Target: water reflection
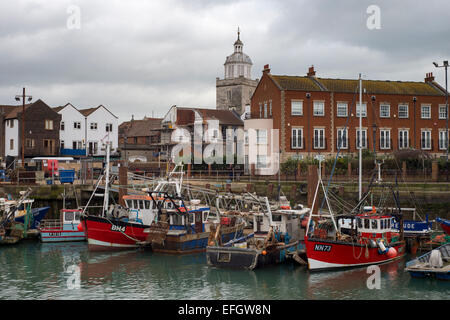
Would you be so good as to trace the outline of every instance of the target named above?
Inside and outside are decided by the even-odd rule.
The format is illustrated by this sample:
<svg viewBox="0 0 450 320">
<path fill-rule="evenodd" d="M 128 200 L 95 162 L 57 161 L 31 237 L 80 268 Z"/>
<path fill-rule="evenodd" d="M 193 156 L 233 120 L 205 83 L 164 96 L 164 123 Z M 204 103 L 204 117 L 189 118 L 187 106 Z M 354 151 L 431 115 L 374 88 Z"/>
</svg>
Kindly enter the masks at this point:
<svg viewBox="0 0 450 320">
<path fill-rule="evenodd" d="M 0 299 L 197 299 L 224 299 L 239 300 L 262 299 L 447 299 L 450 295 L 450 283 L 441 281 L 422 279 L 413 279 L 404 271 L 405 263 L 409 258 L 402 259 L 380 266 L 381 274 L 381 290 L 371 290 L 367 288 L 367 280 L 370 275 L 365 268 L 327 272 L 310 272 L 305 268 L 292 263 L 283 264 L 252 271 L 222 269 L 206 265 L 206 255 L 202 253 L 178 256 L 153 253 L 147 250 L 139 250 L 112 252 L 89 252 L 86 243 L 41 244 L 34 242 L 25 242 L 15 246 L 4 247 L 0 248 Z M 67 283 L 70 275 L 67 271 L 72 264 L 78 266 L 80 271 L 80 289 L 72 290 L 68 288 Z"/>
</svg>

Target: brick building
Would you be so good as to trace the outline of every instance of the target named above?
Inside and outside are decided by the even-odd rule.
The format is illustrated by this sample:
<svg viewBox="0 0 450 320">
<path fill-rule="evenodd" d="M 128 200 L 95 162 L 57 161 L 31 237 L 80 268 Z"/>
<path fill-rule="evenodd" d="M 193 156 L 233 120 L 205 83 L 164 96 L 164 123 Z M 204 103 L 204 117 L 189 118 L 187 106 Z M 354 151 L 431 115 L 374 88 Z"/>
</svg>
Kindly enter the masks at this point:
<svg viewBox="0 0 450 320">
<path fill-rule="evenodd" d="M 310 67 L 306 76 L 271 75 L 269 65 L 265 65 L 261 79 L 251 99 L 251 119 L 272 119 L 274 129 L 279 129 L 281 156 L 282 161 L 292 156 L 313 156 L 318 153 L 333 156 L 341 145 L 341 154 L 358 153 L 359 111 L 362 110 L 362 147 L 373 151 L 374 145 L 377 153 L 386 154 L 398 150 L 411 148 L 420 149 L 430 153 L 434 156 L 444 156 L 446 151 L 446 122 L 445 89 L 435 82 L 432 73 L 427 74 L 424 82 L 363 80 L 362 109 L 359 106 L 359 81 L 355 79 L 332 79 L 316 77 L 315 67 Z"/>
<path fill-rule="evenodd" d="M 39 156 L 57 156 L 59 153 L 59 132 L 61 116 L 45 103 L 39 99 L 33 103 L 25 105 L 25 120 L 24 118 L 25 127 L 24 131 L 25 135 L 25 140 L 24 153 L 25 158 L 29 158 Z M 22 116 L 23 106 L 15 106 L 3 117 L 3 124 L 5 132 L 4 137 L 4 148 L 3 152 L 4 158 L 8 156 L 13 157 L 20 158 L 22 153 Z"/>
<path fill-rule="evenodd" d="M 143 162 L 157 161 L 158 159 L 160 145 L 161 127 L 161 122 L 162 118 L 150 118 L 144 117 L 144 119 L 136 120 L 133 118 L 129 121 L 123 122 L 119 127 L 119 149 L 120 147 L 122 157 L 132 162 L 137 160 Z"/>
</svg>

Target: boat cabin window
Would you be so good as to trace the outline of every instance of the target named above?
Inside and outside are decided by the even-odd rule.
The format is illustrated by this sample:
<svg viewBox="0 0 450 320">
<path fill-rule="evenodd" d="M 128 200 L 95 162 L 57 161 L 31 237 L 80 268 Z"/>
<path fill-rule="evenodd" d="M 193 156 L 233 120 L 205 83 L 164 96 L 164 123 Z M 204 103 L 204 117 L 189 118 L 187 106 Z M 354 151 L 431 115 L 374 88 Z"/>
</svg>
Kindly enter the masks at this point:
<svg viewBox="0 0 450 320">
<path fill-rule="evenodd" d="M 366 229 L 370 229 L 370 223 L 369 219 L 364 219 L 364 228 Z"/>
<path fill-rule="evenodd" d="M 358 218 L 357 217 L 357 222 L 358 228 L 362 228 L 363 227 L 362 223 L 362 219 Z"/>
<path fill-rule="evenodd" d="M 174 225 L 183 225 L 183 216 L 177 214 L 173 214 L 175 215 L 172 215 L 173 222 L 171 223 Z"/>
<path fill-rule="evenodd" d="M 143 200 L 139 200 L 139 207 L 140 209 L 144 209 L 144 201 Z"/>
<path fill-rule="evenodd" d="M 190 224 L 194 223 L 194 214 L 188 214 L 188 219 L 189 223 L 192 223 Z"/>
<path fill-rule="evenodd" d="M 380 228 L 383 229 L 385 228 L 385 221 L 386 220 L 382 219 L 380 221 Z"/>
<path fill-rule="evenodd" d="M 169 202 L 166 202 L 166 207 L 167 209 L 171 209 L 175 207 L 174 206 L 172 202 L 171 201 L 167 201 Z"/>
<path fill-rule="evenodd" d="M 137 200 L 133 200 L 133 209 L 138 209 L 138 204 Z"/>
<path fill-rule="evenodd" d="M 126 200 L 126 206 L 129 208 L 133 207 L 132 206 L 132 201 L 130 200 Z"/>
<path fill-rule="evenodd" d="M 65 212 L 64 217 L 65 221 L 70 222 L 74 220 L 74 212 Z"/>
<path fill-rule="evenodd" d="M 148 200 L 143 201 L 145 202 L 145 209 L 150 209 L 150 201 Z"/>
<path fill-rule="evenodd" d="M 276 221 L 280 222 L 282 221 L 282 217 L 281 214 L 273 214 L 272 217 L 272 221 Z"/>
<path fill-rule="evenodd" d="M 81 212 L 75 212 L 75 216 L 74 220 L 77 221 L 79 221 L 80 220 Z"/>
<path fill-rule="evenodd" d="M 378 220 L 374 219 L 372 219 L 372 221 L 371 226 L 373 230 L 379 229 L 378 228 Z"/>
</svg>

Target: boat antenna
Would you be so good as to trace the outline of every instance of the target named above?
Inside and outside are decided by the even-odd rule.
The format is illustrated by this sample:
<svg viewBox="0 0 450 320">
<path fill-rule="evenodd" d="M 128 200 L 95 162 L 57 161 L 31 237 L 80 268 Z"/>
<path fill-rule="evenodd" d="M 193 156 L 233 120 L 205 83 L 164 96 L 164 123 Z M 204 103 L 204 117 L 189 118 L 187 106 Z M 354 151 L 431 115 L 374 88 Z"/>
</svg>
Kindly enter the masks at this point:
<svg viewBox="0 0 450 320">
<path fill-rule="evenodd" d="M 359 115 L 359 130 L 358 128 L 360 140 L 359 141 L 359 193 L 359 201 L 361 201 L 362 197 L 362 83 L 361 72 L 359 75 L 359 108 L 360 106 Z"/>
</svg>

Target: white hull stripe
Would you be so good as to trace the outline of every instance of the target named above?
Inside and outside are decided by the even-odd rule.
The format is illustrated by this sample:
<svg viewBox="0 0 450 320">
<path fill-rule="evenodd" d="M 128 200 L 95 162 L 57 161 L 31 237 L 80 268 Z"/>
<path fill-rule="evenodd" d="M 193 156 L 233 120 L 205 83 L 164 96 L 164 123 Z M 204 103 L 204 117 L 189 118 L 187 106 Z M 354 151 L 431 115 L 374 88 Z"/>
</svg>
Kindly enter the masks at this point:
<svg viewBox="0 0 450 320">
<path fill-rule="evenodd" d="M 132 248 L 137 247 L 137 245 L 133 244 L 121 244 L 106 242 L 92 239 L 88 239 L 88 244 L 90 245 L 94 245 L 108 247 L 115 247 Z"/>
<path fill-rule="evenodd" d="M 344 264 L 330 263 L 308 258 L 308 265 L 310 270 L 319 269 L 328 269 L 337 268 L 354 267 L 359 266 L 372 265 L 386 263 L 392 261 L 401 257 L 402 256 L 396 256 L 396 257 L 386 260 L 376 262 L 372 262 L 356 264 Z"/>
</svg>

